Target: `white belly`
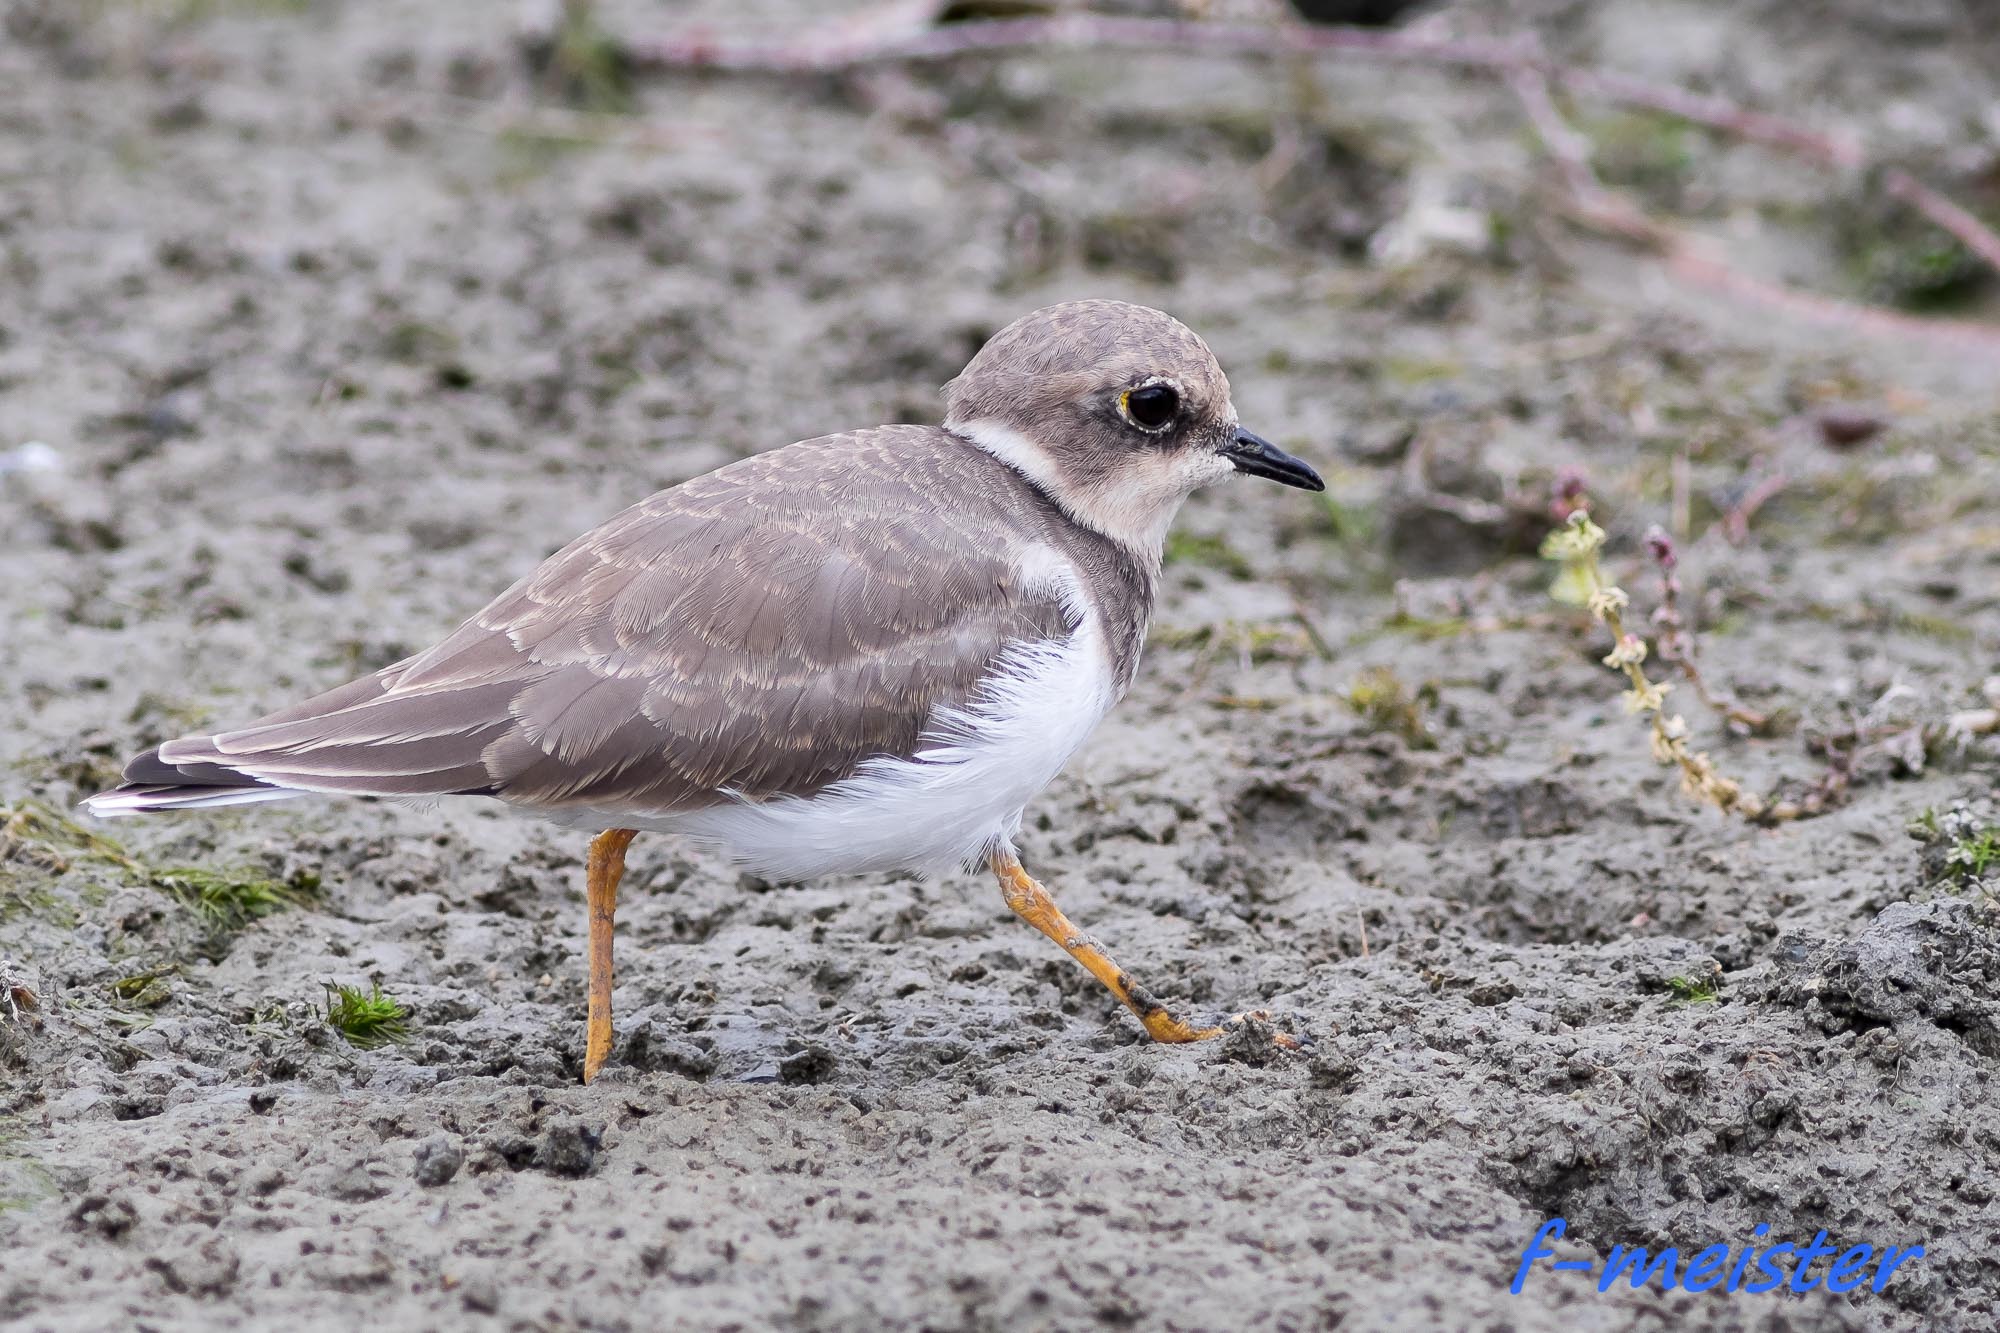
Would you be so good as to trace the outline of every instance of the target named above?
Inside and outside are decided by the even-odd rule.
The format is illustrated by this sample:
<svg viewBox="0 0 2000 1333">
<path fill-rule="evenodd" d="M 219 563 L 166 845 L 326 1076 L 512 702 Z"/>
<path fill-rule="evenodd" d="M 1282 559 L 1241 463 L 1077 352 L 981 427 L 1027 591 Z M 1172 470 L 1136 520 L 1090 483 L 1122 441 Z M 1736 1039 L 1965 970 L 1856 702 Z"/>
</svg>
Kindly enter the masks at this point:
<svg viewBox="0 0 2000 1333">
<path fill-rule="evenodd" d="M 977 863 L 992 851 L 1010 848 L 1027 803 L 1047 786 L 1106 713 L 1116 697 L 1112 674 L 1094 625 L 1087 621 L 1066 641 L 1016 650 L 1004 659 L 971 707 L 935 718 L 921 750 L 912 759 L 880 758 L 866 761 L 855 774 L 813 796 L 731 801 L 698 811 L 644 821 L 605 813 L 607 822 L 680 833 L 717 848 L 756 874 L 779 881 L 910 869 L 927 873 Z"/>
</svg>

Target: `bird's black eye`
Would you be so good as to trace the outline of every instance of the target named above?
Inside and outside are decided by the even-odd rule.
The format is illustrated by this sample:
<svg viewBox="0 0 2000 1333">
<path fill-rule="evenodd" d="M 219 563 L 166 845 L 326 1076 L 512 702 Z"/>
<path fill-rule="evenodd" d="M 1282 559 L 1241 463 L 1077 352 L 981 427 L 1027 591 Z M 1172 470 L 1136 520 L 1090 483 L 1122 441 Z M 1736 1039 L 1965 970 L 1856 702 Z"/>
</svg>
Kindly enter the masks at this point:
<svg viewBox="0 0 2000 1333">
<path fill-rule="evenodd" d="M 1124 396 L 1123 403 L 1126 415 L 1134 425 L 1148 431 L 1162 430 L 1173 421 L 1180 407 L 1180 396 L 1174 388 L 1165 384 L 1148 384 L 1128 391 Z"/>
</svg>

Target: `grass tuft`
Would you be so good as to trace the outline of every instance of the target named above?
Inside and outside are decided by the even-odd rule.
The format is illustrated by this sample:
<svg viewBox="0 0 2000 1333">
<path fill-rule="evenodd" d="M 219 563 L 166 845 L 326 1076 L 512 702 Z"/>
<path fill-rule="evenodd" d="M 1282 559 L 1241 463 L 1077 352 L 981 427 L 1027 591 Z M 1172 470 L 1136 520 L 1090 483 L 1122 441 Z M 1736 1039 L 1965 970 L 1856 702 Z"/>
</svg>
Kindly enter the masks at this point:
<svg viewBox="0 0 2000 1333">
<path fill-rule="evenodd" d="M 198 867 L 176 867 L 153 870 L 148 876 L 155 887 L 200 917 L 215 932 L 230 932 L 297 904 L 304 889 L 255 874 L 217 872 Z"/>
<path fill-rule="evenodd" d="M 545 86 L 562 100 L 588 111 L 609 114 L 627 114 L 635 108 L 629 55 L 621 41 L 600 22 L 593 0 L 565 0 L 558 25 L 549 35 L 547 49 L 541 53 Z"/>
<path fill-rule="evenodd" d="M 353 1045 L 362 1049 L 372 1049 L 406 1039 L 408 1012 L 402 1005 L 382 992 L 378 984 L 373 984 L 365 994 L 357 988 L 329 982 L 325 987 L 327 993 L 325 1022 Z"/>
<path fill-rule="evenodd" d="M 59 875 L 79 866 L 99 866 L 111 871 L 127 884 L 154 888 L 197 915 L 213 933 L 227 933 L 300 902 L 318 890 L 318 877 L 303 872 L 284 882 L 246 868 L 219 871 L 195 866 L 151 866 L 134 857 L 119 842 L 87 828 L 50 807 L 35 801 L 0 809 L 0 916 L 14 897 L 40 905 L 10 871 L 11 866 L 26 865 Z"/>
</svg>

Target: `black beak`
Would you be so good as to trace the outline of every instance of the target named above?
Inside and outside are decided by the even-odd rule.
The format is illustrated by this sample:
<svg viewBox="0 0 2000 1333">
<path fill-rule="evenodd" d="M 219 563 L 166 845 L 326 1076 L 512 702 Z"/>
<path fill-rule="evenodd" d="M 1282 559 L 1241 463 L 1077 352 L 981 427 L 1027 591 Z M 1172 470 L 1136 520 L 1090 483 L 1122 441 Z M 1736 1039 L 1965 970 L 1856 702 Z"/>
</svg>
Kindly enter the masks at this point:
<svg viewBox="0 0 2000 1333">
<path fill-rule="evenodd" d="M 1324 481 L 1309 465 L 1265 439 L 1247 430 L 1238 428 L 1232 443 L 1223 450 L 1238 471 L 1309 491 L 1319 492 L 1325 489 Z"/>
</svg>

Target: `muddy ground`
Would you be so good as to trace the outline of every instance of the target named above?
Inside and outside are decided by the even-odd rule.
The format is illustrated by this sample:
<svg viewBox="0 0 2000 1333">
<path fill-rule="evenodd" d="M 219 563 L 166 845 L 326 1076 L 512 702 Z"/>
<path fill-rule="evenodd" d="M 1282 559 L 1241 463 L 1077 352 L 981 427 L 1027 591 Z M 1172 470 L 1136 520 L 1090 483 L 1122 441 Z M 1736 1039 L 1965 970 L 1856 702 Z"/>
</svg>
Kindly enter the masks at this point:
<svg viewBox="0 0 2000 1333">
<path fill-rule="evenodd" d="M 2000 1319 L 2000 988 L 1994 740 L 1944 734 L 2000 663 L 2000 400 L 1991 353 L 1834 331 L 1700 289 L 1561 220 L 1510 95 L 1479 77 L 1344 61 L 1311 68 L 1164 55 L 1020 56 L 840 79 L 644 77 L 626 87 L 586 40 L 542 73 L 482 0 L 324 4 L 7 0 L 0 55 L 0 780 L 0 960 L 21 1012 L 0 1001 L 0 1325 L 24 1328 L 974 1328 L 1987 1329 Z M 1032 812 L 1024 853 L 1137 977 L 1208 1012 L 1266 1005 L 1315 1045 L 1276 1059 L 1255 1039 L 1156 1049 L 1085 975 L 1010 916 L 983 878 L 762 885 L 659 837 L 638 843 L 620 921 L 619 1052 L 599 1084 L 582 1089 L 582 841 L 481 807 L 335 803 L 85 826 L 69 813 L 141 745 L 253 715 L 424 646 L 543 554 L 633 499 L 744 454 L 840 426 L 937 418 L 939 386 L 990 330 L 1039 303 L 1089 293 L 1167 306 L 1212 341 L 1246 421 L 1324 468 L 1331 500 L 1244 483 L 1194 499 L 1179 525 L 1151 651 L 1133 694 Z M 1447 5 L 1433 21 L 1472 34 L 1536 25 L 1553 51 L 1855 130 L 2000 217 L 2000 34 L 1978 3 L 1493 3 Z M 1995 285 L 1855 179 L 1647 117 L 1576 106 L 1606 181 L 1708 238 L 1752 274 L 1938 316 L 1993 319 Z M 1706 674 L 1775 724 L 1741 737 L 1677 691 L 1702 749 L 1754 789 L 1805 792 L 1859 729 L 1872 746 L 1827 815 L 1765 829 L 1693 804 L 1621 707 L 1601 631 L 1554 601 L 1535 549 L 1562 469 L 1581 468 L 1641 625 L 1659 597 L 1639 539 L 1652 522 L 1676 527 Z M 1522 1245 L 1560 1214 L 1564 1255 L 1811 1236 L 1927 1249 L 1880 1294 L 1660 1295 L 1542 1269 L 1509 1294 Z M 604 26 L 637 37 L 698 21 L 788 34 L 823 6 L 607 6 Z M 403 1040 L 363 1050 L 327 1025 L 328 986 L 375 987 L 408 1010 Z"/>
</svg>

